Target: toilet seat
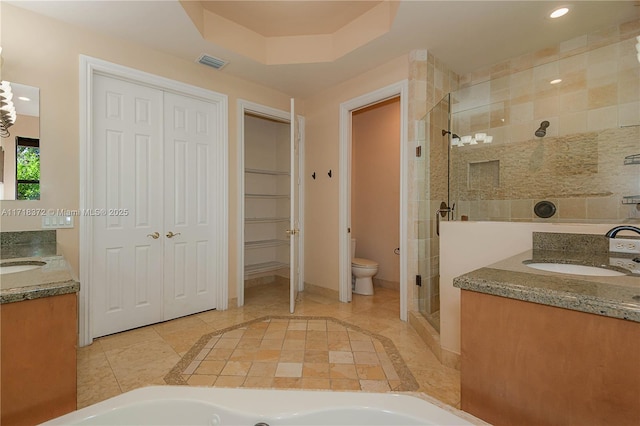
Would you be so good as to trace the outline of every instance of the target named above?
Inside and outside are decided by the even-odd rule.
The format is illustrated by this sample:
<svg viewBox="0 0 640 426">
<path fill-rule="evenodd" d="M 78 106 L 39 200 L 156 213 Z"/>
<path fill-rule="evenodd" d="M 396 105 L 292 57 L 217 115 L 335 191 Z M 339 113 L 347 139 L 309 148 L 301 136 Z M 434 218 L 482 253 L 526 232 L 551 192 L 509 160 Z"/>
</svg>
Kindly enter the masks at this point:
<svg viewBox="0 0 640 426">
<path fill-rule="evenodd" d="M 352 266 L 354 266 L 360 268 L 371 269 L 376 268 L 378 267 L 378 263 L 374 261 L 368 259 L 360 258 L 353 258 L 352 261 Z"/>
</svg>

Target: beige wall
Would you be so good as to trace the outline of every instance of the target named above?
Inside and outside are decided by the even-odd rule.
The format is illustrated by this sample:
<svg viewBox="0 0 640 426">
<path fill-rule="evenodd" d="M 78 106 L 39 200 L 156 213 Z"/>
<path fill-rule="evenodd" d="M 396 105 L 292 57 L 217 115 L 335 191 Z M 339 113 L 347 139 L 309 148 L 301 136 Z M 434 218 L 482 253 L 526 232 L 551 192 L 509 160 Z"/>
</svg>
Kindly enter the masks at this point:
<svg viewBox="0 0 640 426">
<path fill-rule="evenodd" d="M 2 149 L 4 150 L 3 166 L 3 191 L 0 195 L 0 200 L 14 200 L 16 196 L 16 145 L 15 141 L 17 136 L 28 138 L 39 139 L 39 117 L 24 115 L 17 115 L 15 124 L 9 128 L 10 134 L 9 138 L 1 138 Z"/>
<path fill-rule="evenodd" d="M 222 72 L 123 40 L 106 37 L 93 32 L 56 21 L 3 3 L 1 21 L 3 56 L 2 78 L 7 80 L 38 87 L 41 91 L 42 196 L 40 201 L 2 201 L 2 208 L 79 209 L 79 55 L 83 54 L 204 88 L 228 95 L 229 107 L 229 251 L 229 297 L 236 297 L 236 262 L 237 238 L 236 231 L 238 216 L 236 209 L 238 192 L 236 175 L 237 167 L 236 101 L 240 98 L 288 111 L 290 96 L 266 87 L 236 78 Z M 77 274 L 79 267 L 79 230 L 77 222 L 75 228 L 57 230 L 58 241 Z M 40 230 L 41 221 L 40 217 L 2 217 L 1 231 Z M 303 113 L 304 105 L 300 102 L 295 106 Z"/>
<path fill-rule="evenodd" d="M 343 178 L 339 174 L 339 136 L 340 104 L 373 91 L 408 78 L 408 55 L 403 55 L 383 65 L 305 100 L 305 170 L 307 174 L 305 181 L 305 282 L 337 291 L 339 287 L 339 236 L 341 231 L 338 226 L 339 218 L 339 180 Z M 317 180 L 310 179 L 312 172 L 316 172 Z M 332 179 L 326 174 L 332 169 Z"/>
<path fill-rule="evenodd" d="M 441 223 L 440 253 L 441 317 L 440 343 L 443 349 L 460 355 L 460 289 L 453 287 L 453 278 L 499 261 L 523 252 L 532 248 L 532 232 L 576 233 L 581 234 L 605 234 L 615 224 L 574 224 L 544 223 L 486 222 L 457 221 Z"/>
<path fill-rule="evenodd" d="M 400 98 L 395 98 L 356 112 L 352 116 L 351 221 L 352 237 L 357 240 L 356 257 L 371 259 L 379 263 L 377 279 L 398 283 L 400 279 L 399 264 L 399 256 L 394 253 L 394 249 L 399 247 L 400 159 Z"/>
</svg>

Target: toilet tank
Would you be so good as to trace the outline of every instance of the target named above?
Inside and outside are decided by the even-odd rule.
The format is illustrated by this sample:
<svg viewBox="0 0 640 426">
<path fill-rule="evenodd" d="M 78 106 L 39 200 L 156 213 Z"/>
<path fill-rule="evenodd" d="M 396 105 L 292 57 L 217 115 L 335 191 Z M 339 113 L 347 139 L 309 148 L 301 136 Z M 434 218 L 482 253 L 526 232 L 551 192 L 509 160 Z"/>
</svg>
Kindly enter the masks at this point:
<svg viewBox="0 0 640 426">
<path fill-rule="evenodd" d="M 351 258 L 352 260 L 355 256 L 356 243 L 356 239 L 352 238 L 351 241 Z"/>
</svg>

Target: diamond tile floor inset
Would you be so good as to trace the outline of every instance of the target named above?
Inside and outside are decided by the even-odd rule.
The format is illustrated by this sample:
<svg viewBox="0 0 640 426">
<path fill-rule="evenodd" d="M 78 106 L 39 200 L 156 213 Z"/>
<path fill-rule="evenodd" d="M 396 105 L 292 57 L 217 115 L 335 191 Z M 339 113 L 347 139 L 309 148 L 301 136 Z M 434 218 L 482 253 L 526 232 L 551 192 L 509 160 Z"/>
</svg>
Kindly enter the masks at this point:
<svg viewBox="0 0 640 426">
<path fill-rule="evenodd" d="M 332 317 L 265 316 L 204 335 L 194 345 L 165 377 L 166 384 L 223 387 L 290 388 L 373 391 L 414 391 L 420 387 L 393 343 L 390 339 Z"/>
</svg>

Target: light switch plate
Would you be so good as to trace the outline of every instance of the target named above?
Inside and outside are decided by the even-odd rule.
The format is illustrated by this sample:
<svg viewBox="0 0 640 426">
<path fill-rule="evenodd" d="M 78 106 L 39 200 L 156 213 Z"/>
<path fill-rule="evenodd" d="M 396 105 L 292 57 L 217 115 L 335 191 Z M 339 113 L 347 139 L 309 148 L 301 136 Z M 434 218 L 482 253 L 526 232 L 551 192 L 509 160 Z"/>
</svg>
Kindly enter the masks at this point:
<svg viewBox="0 0 640 426">
<path fill-rule="evenodd" d="M 74 216 L 66 216 L 53 215 L 49 216 L 42 216 L 42 228 L 47 229 L 72 228 L 74 227 Z"/>
</svg>

